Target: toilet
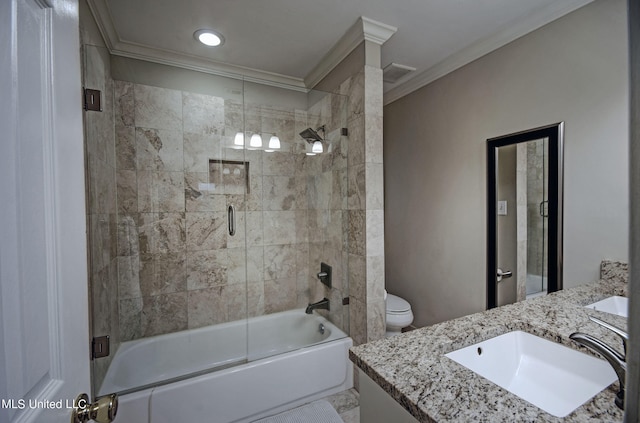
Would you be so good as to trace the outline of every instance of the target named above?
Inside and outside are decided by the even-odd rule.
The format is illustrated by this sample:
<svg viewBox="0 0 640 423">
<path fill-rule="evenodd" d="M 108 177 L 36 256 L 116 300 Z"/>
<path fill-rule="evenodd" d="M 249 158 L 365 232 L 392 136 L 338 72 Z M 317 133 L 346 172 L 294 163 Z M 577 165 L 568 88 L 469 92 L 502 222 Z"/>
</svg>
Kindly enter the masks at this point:
<svg viewBox="0 0 640 423">
<path fill-rule="evenodd" d="M 404 299 L 394 295 L 388 294 L 385 289 L 384 295 L 386 306 L 386 338 L 400 334 L 402 329 L 410 325 L 413 321 L 414 317 L 411 309 L 411 305 Z"/>
</svg>

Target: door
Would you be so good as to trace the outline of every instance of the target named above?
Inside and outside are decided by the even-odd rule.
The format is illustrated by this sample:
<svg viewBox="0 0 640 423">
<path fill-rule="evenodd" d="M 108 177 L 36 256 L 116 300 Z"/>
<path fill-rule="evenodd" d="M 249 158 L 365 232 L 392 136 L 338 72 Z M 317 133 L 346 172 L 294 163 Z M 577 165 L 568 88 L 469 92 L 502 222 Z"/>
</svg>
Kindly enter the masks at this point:
<svg viewBox="0 0 640 423">
<path fill-rule="evenodd" d="M 0 338 L 0 422 L 69 422 L 73 400 L 78 394 L 89 390 L 89 363 L 84 186 L 78 17 L 77 0 L 5 0 L 0 3 L 0 125 L 2 137 L 0 144 Z"/>
</svg>

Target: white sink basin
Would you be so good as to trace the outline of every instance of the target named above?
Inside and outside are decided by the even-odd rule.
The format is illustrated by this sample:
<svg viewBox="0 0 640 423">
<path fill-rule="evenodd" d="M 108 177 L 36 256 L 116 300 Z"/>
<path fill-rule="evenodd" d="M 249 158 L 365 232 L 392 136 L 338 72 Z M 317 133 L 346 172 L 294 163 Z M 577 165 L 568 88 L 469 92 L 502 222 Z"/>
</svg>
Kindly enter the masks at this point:
<svg viewBox="0 0 640 423">
<path fill-rule="evenodd" d="M 587 305 L 585 307 L 600 311 L 617 315 L 625 317 L 628 317 L 628 298 L 619 296 L 611 296 L 595 303 Z"/>
<path fill-rule="evenodd" d="M 521 331 L 513 331 L 449 353 L 446 356 L 528 402 L 557 417 L 564 417 L 617 380 L 616 374 L 607 362 L 564 346 Z"/>
</svg>

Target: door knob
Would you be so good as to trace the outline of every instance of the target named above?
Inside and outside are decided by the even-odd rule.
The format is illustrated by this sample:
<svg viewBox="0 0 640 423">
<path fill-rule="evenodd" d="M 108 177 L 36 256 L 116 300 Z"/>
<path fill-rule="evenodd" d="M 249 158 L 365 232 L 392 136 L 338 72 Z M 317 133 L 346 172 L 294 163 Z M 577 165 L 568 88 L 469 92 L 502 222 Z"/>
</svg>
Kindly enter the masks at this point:
<svg viewBox="0 0 640 423">
<path fill-rule="evenodd" d="M 512 271 L 502 271 L 502 269 L 498 268 L 497 271 L 497 282 L 499 282 L 503 279 L 506 279 L 512 277 Z"/>
<path fill-rule="evenodd" d="M 83 393 L 78 396 L 74 402 L 74 407 L 72 412 L 71 423 L 84 423 L 92 420 L 98 423 L 111 423 L 115 418 L 117 413 L 118 403 L 118 399 L 116 393 L 101 397 L 92 403 L 89 400 L 89 396 L 85 393 Z"/>
</svg>

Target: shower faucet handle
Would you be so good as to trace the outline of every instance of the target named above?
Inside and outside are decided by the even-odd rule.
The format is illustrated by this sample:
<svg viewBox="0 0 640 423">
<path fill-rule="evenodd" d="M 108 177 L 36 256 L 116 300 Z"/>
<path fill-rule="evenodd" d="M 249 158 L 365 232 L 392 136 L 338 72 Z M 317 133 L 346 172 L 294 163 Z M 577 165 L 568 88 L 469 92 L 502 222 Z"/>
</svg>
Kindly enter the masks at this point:
<svg viewBox="0 0 640 423">
<path fill-rule="evenodd" d="M 317 278 L 324 284 L 331 289 L 332 285 L 332 267 L 323 262 L 321 262 L 321 268 L 319 273 L 317 273 Z"/>
</svg>

